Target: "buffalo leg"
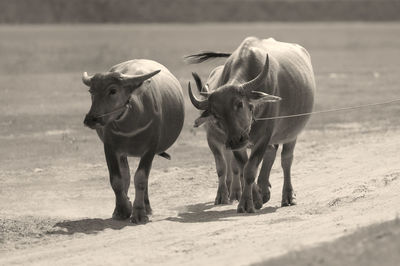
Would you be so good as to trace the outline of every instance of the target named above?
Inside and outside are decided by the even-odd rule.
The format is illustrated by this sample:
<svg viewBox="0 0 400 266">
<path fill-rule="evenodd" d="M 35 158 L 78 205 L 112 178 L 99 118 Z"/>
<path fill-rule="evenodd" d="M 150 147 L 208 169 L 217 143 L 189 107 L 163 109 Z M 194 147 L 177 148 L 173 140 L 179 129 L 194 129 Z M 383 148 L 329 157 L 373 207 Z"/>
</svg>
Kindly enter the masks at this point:
<svg viewBox="0 0 400 266">
<path fill-rule="evenodd" d="M 134 177 L 135 191 L 135 199 L 133 205 L 132 216 L 131 220 L 133 223 L 140 224 L 147 223 L 149 219 L 147 215 L 148 215 L 147 211 L 150 209 L 151 210 L 149 201 L 148 196 L 148 179 L 153 159 L 155 154 L 153 153 L 146 153 L 141 159 L 137 170 Z"/>
<path fill-rule="evenodd" d="M 237 213 L 245 213 L 243 212 L 251 213 L 255 212 L 255 208 L 259 210 L 262 206 L 262 199 L 260 195 L 258 185 L 254 183 L 255 177 L 257 173 L 259 165 L 262 159 L 264 154 L 267 147 L 267 142 L 265 143 L 263 142 L 253 148 L 250 155 L 249 159 L 245 165 L 243 170 L 244 178 L 244 186 L 242 196 L 239 202 L 237 209 Z"/>
<path fill-rule="evenodd" d="M 286 206 L 295 205 L 296 203 L 296 197 L 294 192 L 293 189 L 291 181 L 291 167 L 293 160 L 293 155 L 296 142 L 297 141 L 292 141 L 294 142 L 287 143 L 283 145 L 281 156 L 281 164 L 283 169 L 284 175 L 284 181 L 282 193 L 282 200 L 281 204 L 282 206 Z"/>
<path fill-rule="evenodd" d="M 148 185 L 145 190 L 144 200 L 146 213 L 149 215 L 151 215 L 152 214 L 152 210 L 150 204 L 148 193 Z"/>
<path fill-rule="evenodd" d="M 268 145 L 268 146 L 264 154 L 263 159 L 262 166 L 258 177 L 258 181 L 257 183 L 260 189 L 261 194 L 263 203 L 265 203 L 269 201 L 270 197 L 270 189 L 271 185 L 269 181 L 269 180 L 271 169 L 275 160 L 277 150 L 279 146 L 277 145 Z"/>
<path fill-rule="evenodd" d="M 242 177 L 241 172 L 242 172 L 238 163 L 234 157 L 231 157 L 230 164 L 231 173 L 232 177 L 232 182 L 230 192 L 230 201 L 238 200 L 239 201 L 241 197 L 242 193 L 242 184 L 241 179 Z"/>
<path fill-rule="evenodd" d="M 128 162 L 126 156 L 119 155 L 115 153 L 113 149 L 106 145 L 104 147 L 107 164 L 110 178 L 110 182 L 116 197 L 116 205 L 112 217 L 114 219 L 126 219 L 130 217 L 132 209 L 132 206 L 127 195 L 130 183 L 130 174 Z"/>
<path fill-rule="evenodd" d="M 222 150 L 223 148 L 222 146 L 212 139 L 208 137 L 208 144 L 214 156 L 218 178 L 218 189 L 217 194 L 215 200 L 215 205 L 223 204 L 227 204 L 229 203 L 228 199 L 229 195 L 228 188 L 226 182 L 227 166 L 225 158 Z"/>
<path fill-rule="evenodd" d="M 228 191 L 228 194 L 230 197 L 231 193 L 231 188 L 233 180 L 233 174 L 231 164 L 233 157 L 233 155 L 231 151 L 226 149 L 224 149 L 224 155 L 226 166 L 226 183 Z"/>
</svg>

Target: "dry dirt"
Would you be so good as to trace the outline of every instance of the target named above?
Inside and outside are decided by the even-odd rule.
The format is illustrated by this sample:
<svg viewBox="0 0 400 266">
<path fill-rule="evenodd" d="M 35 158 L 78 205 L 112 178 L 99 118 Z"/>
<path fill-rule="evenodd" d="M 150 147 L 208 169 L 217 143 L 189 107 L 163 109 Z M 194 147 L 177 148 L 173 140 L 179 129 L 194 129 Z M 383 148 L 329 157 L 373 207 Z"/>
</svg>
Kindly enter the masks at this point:
<svg viewBox="0 0 400 266">
<path fill-rule="evenodd" d="M 400 104 L 395 104 L 350 112 L 325 114 L 313 117 L 298 141 L 293 168 L 293 184 L 297 194 L 298 206 L 280 208 L 283 177 L 278 157 L 271 175 L 272 199 L 256 214 L 236 214 L 237 202 L 223 206 L 213 206 L 217 185 L 214 161 L 205 141 L 205 133 L 191 126 L 198 113 L 187 100 L 184 130 L 176 143 L 169 151 L 173 160 L 156 159 L 151 173 L 149 193 L 154 214 L 149 224 L 136 226 L 126 222 L 118 222 L 110 219 L 114 206 L 114 195 L 110 186 L 102 147 L 95 133 L 83 127 L 82 120 L 90 105 L 90 97 L 81 81 L 81 73 L 102 71 L 119 62 L 133 58 L 151 58 L 166 65 L 185 86 L 191 78 L 191 72 L 196 71 L 204 78 L 221 60 L 188 67 L 182 61 L 182 56 L 202 50 L 232 51 L 246 36 L 273 37 L 279 40 L 301 43 L 312 55 L 318 88 L 315 111 L 390 100 L 399 97 L 400 23 L 256 23 L 249 24 L 143 25 L 42 25 L 0 26 L 1 61 L 0 66 L 0 265 L 150 265 L 155 264 L 178 265 L 246 265 L 254 263 L 292 265 L 294 260 L 281 259 L 283 254 L 320 254 L 327 265 L 330 258 L 348 265 L 342 258 L 365 254 L 350 248 L 343 253 L 333 253 L 330 248 L 342 244 L 336 240 L 344 237 L 358 249 L 366 242 L 355 235 L 361 227 L 378 223 L 381 229 L 387 225 L 383 222 L 397 218 L 400 212 Z M 386 252 L 400 247 L 397 233 L 377 242 L 382 259 L 378 264 L 383 266 Z M 304 265 L 323 264 L 306 257 Z M 130 158 L 131 172 L 135 170 L 136 160 Z M 371 256 L 372 252 L 362 256 L 361 265 Z"/>
<path fill-rule="evenodd" d="M 171 167 L 161 158 L 157 160 L 151 174 L 150 185 L 150 198 L 154 211 L 151 222 L 145 225 L 134 226 L 127 222 L 110 221 L 114 201 L 112 191 L 107 182 L 107 171 L 104 164 L 77 163 L 72 164 L 59 162 L 47 167 L 21 171 L 1 171 L 0 180 L 2 188 L 1 199 L 1 220 L 0 264 L 61 265 L 85 264 L 90 265 L 142 264 L 195 265 L 247 265 L 338 238 L 366 225 L 392 219 L 400 214 L 400 166 L 399 162 L 400 136 L 398 130 L 386 130 L 354 123 L 333 125 L 323 130 L 304 132 L 298 144 L 294 166 L 294 184 L 298 199 L 298 206 L 279 208 L 282 184 L 282 176 L 279 163 L 275 163 L 272 175 L 272 198 L 257 214 L 236 214 L 236 204 L 214 207 L 213 202 L 216 191 L 216 173 L 209 157 L 207 163 L 195 165 L 189 158 L 196 150 L 196 145 L 181 139 L 171 151 L 172 155 L 185 150 L 186 161 Z M 46 133 L 55 139 L 61 132 Z M 204 132 L 200 131 L 195 136 L 204 139 Z M 13 175 L 23 176 L 18 179 L 11 179 Z"/>
</svg>

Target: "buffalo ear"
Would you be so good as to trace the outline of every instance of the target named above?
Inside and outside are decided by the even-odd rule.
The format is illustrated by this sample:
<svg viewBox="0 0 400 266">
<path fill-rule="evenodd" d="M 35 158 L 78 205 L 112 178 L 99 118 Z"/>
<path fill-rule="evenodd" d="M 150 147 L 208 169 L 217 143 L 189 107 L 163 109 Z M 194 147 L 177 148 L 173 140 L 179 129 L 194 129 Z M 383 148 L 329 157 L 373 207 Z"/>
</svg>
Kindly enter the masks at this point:
<svg viewBox="0 0 400 266">
<path fill-rule="evenodd" d="M 202 112 L 202 114 L 196 119 L 194 123 L 194 127 L 198 127 L 200 126 L 208 120 L 210 116 L 210 114 L 207 109 L 206 111 Z"/>
<path fill-rule="evenodd" d="M 278 101 L 282 100 L 282 98 L 277 96 L 271 95 L 268 94 L 263 92 L 257 91 L 251 91 L 250 96 L 249 94 L 250 103 L 254 105 L 255 105 L 268 102 L 278 102 Z"/>
</svg>

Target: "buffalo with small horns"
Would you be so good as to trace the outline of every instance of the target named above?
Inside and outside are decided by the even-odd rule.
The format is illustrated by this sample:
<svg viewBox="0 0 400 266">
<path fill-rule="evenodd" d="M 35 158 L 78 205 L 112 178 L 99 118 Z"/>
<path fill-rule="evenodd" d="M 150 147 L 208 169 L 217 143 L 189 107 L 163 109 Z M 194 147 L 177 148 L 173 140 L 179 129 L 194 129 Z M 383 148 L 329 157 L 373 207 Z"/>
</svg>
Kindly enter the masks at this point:
<svg viewBox="0 0 400 266">
<path fill-rule="evenodd" d="M 90 128 L 96 130 L 99 137 L 104 144 L 104 149 L 110 178 L 110 182 L 116 198 L 116 205 L 112 217 L 116 219 L 126 219 L 130 217 L 133 223 L 147 223 L 148 215 L 152 212 L 149 200 L 148 181 L 153 159 L 156 154 L 169 159 L 170 157 L 165 151 L 174 143 L 181 131 L 184 119 L 184 103 L 182 89 L 177 79 L 162 65 L 154 61 L 142 59 L 138 59 L 121 63 L 112 67 L 108 72 L 100 73 L 90 76 L 85 72 L 82 78 L 84 84 L 90 87 L 89 91 L 91 95 L 92 103 L 90 110 L 84 119 L 84 124 Z M 127 156 L 140 157 L 140 161 L 134 177 L 135 193 L 135 199 L 132 206 L 128 196 L 128 191 L 130 184 L 130 172 Z"/>
</svg>

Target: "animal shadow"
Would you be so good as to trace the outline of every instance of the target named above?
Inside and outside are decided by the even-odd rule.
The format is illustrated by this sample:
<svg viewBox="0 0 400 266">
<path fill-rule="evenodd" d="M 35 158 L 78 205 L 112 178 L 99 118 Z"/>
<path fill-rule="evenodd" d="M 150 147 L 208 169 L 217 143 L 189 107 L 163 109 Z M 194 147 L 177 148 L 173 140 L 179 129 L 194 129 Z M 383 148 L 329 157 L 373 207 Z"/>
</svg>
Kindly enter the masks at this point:
<svg viewBox="0 0 400 266">
<path fill-rule="evenodd" d="M 222 210 L 209 210 L 216 207 L 213 202 L 208 202 L 206 203 L 202 203 L 191 205 L 187 205 L 184 212 L 179 212 L 177 217 L 169 217 L 165 219 L 167 220 L 176 222 L 187 223 L 209 222 L 216 221 L 225 220 L 228 218 L 242 216 L 257 215 L 261 215 L 275 212 L 279 207 L 266 207 L 254 213 L 250 214 L 237 213 L 236 209 Z"/>
<path fill-rule="evenodd" d="M 77 233 L 91 234 L 95 234 L 106 229 L 119 230 L 127 226 L 132 226 L 133 224 L 129 222 L 129 219 L 121 221 L 114 220 L 110 218 L 111 219 L 105 219 L 96 218 L 92 219 L 84 219 L 72 221 L 64 221 L 56 223 L 53 227 L 55 230 L 48 231 L 47 234 L 51 234 L 70 235 Z M 56 230 L 60 227 L 61 229 Z"/>
</svg>

